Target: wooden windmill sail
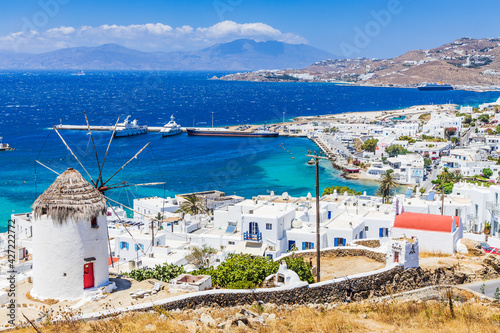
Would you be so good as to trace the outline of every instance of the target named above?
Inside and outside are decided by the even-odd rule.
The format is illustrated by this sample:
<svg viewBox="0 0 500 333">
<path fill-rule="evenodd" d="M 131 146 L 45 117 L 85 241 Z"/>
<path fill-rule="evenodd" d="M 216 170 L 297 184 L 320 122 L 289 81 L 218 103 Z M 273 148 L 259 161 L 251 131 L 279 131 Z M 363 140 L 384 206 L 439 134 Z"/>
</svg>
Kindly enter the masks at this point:
<svg viewBox="0 0 500 333">
<path fill-rule="evenodd" d="M 53 128 L 67 149 L 75 159 L 88 177 L 92 186 L 100 192 L 105 199 L 106 203 L 112 210 L 125 228 L 136 244 L 138 244 L 126 226 L 120 218 L 111 204 L 112 201 L 138 214 L 146 216 L 146 215 L 136 211 L 132 208 L 126 206 L 106 196 L 105 192 L 112 189 L 142 186 L 162 185 L 166 182 L 157 182 L 137 184 L 132 184 L 127 182 L 123 182 L 116 184 L 109 185 L 109 182 L 133 160 L 145 150 L 150 144 L 149 142 L 145 145 L 125 163 L 108 178 L 103 181 L 103 173 L 104 167 L 113 139 L 115 136 L 116 129 L 120 119 L 119 117 L 115 124 L 114 128 L 101 163 L 95 143 L 86 112 L 84 112 L 86 123 L 90 136 L 95 154 L 96 161 L 98 169 L 98 173 L 97 177 L 93 178 L 59 132 L 55 125 Z M 36 162 L 51 171 L 59 175 L 60 174 L 36 159 Z M 154 239 L 153 220 L 151 223 L 151 230 L 152 236 L 151 247 L 154 243 Z M 108 236 L 108 244 L 111 257 L 111 248 L 109 242 L 109 233 Z M 138 245 L 138 247 L 145 255 L 146 253 L 142 247 Z M 114 266 L 113 260 L 111 260 L 112 265 Z"/>
</svg>

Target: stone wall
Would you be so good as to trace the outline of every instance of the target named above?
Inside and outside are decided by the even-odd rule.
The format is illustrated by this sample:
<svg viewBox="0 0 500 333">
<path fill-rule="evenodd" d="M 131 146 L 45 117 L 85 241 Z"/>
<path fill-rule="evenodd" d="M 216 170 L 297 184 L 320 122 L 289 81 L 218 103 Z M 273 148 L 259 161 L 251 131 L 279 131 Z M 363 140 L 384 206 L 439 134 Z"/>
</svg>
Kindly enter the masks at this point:
<svg viewBox="0 0 500 333">
<path fill-rule="evenodd" d="M 377 261 L 385 263 L 386 261 L 386 254 L 368 249 L 364 249 L 352 247 L 337 247 L 321 250 L 321 257 L 345 257 L 360 256 L 364 256 Z M 316 254 L 316 250 L 309 250 L 305 251 L 300 251 L 287 254 L 276 259 L 279 260 L 284 257 L 293 255 L 298 257 L 309 258 L 313 258 L 313 262 L 315 262 Z"/>
<path fill-rule="evenodd" d="M 428 270 L 419 268 L 403 269 L 400 265 L 392 268 L 385 269 L 374 272 L 370 275 L 326 281 L 309 285 L 305 285 L 293 288 L 276 288 L 249 290 L 225 290 L 221 289 L 187 295 L 164 300 L 160 305 L 168 310 L 206 306 L 217 306 L 224 307 L 248 304 L 258 301 L 266 303 L 285 304 L 297 304 L 337 302 L 342 300 L 347 285 L 351 284 L 354 294 L 353 298 L 356 300 L 389 295 L 433 285 L 448 284 L 459 284 L 471 282 L 470 276 L 463 273 L 455 272 L 455 268 L 441 268 L 434 270 Z M 151 306 L 134 309 L 137 310 L 149 310 Z"/>
<path fill-rule="evenodd" d="M 380 240 L 376 239 L 371 239 L 367 240 L 356 240 L 351 243 L 354 244 L 371 248 L 376 248 L 380 247 Z"/>
<path fill-rule="evenodd" d="M 343 278 L 325 281 L 309 285 L 305 282 L 301 285 L 293 287 L 259 289 L 247 290 L 234 290 L 220 289 L 181 295 L 155 302 L 155 306 L 160 306 L 168 310 L 191 308 L 201 306 L 212 306 L 225 307 L 248 304 L 258 301 L 266 303 L 285 304 L 329 303 L 341 301 L 347 285 L 351 284 L 354 293 L 353 300 L 359 300 L 374 297 L 386 296 L 429 286 L 438 285 L 454 285 L 473 282 L 482 277 L 498 278 L 500 271 L 500 259 L 491 258 L 479 274 L 470 274 L 457 271 L 454 267 L 433 269 L 411 268 L 405 270 L 402 266 L 391 266 L 376 271 L 354 275 L 349 278 Z M 100 318 L 117 314 L 128 311 L 146 311 L 151 309 L 153 305 L 140 304 L 125 308 L 108 310 L 97 313 L 84 314 L 81 319 Z M 332 251 L 340 256 L 352 255 L 354 249 L 338 249 L 341 251 Z"/>
</svg>

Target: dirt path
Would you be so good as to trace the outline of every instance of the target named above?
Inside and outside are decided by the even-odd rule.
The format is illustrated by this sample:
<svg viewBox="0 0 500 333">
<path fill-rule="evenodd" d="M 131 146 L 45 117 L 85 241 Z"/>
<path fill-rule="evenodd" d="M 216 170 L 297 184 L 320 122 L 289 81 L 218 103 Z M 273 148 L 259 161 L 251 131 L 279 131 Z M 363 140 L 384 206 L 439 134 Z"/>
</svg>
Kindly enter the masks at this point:
<svg viewBox="0 0 500 333">
<path fill-rule="evenodd" d="M 367 272 L 383 268 L 385 264 L 366 257 L 327 257 L 321 257 L 321 279 L 323 280 L 337 278 L 355 274 Z"/>
</svg>

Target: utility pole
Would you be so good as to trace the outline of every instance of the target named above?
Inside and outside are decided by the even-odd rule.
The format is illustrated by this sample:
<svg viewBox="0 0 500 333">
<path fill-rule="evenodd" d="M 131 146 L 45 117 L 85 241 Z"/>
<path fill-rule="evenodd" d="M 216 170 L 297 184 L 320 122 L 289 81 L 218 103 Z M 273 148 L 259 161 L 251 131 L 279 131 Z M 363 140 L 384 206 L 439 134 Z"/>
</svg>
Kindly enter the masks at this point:
<svg viewBox="0 0 500 333">
<path fill-rule="evenodd" d="M 151 247 L 151 257 L 153 256 L 153 252 L 154 240 L 154 224 L 153 226 L 154 221 L 152 218 L 151 223 L 151 235 L 152 239 L 151 242 L 152 240 Z"/>
<path fill-rule="evenodd" d="M 441 185 L 442 193 L 441 197 L 442 201 L 441 211 L 441 215 L 444 215 L 444 181 L 445 180 L 441 179 Z"/>
<path fill-rule="evenodd" d="M 316 170 L 316 256 L 317 256 L 316 260 L 317 272 L 316 276 L 317 282 L 320 282 L 320 214 L 320 207 L 319 200 L 320 202 L 319 187 L 319 159 L 329 159 L 321 154 L 321 151 L 319 155 L 315 151 L 314 154 L 310 154 L 310 150 L 306 156 L 314 158 L 315 162 Z"/>
</svg>

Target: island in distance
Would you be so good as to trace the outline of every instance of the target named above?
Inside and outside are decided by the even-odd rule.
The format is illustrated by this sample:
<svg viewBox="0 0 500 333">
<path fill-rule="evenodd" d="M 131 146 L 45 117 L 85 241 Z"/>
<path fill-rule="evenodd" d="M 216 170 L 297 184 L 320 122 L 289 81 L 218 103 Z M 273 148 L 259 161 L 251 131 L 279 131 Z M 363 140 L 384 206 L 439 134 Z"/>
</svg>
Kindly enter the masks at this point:
<svg viewBox="0 0 500 333">
<path fill-rule="evenodd" d="M 239 39 L 231 42 L 216 44 L 198 51 L 186 52 L 145 52 L 129 49 L 116 44 L 107 44 L 96 47 L 80 47 L 66 48 L 40 54 L 18 53 L 6 51 L 0 51 L 0 69 L 37 69 L 106 70 L 212 70 L 233 71 L 240 70 L 247 71 L 263 69 L 273 69 L 302 68 L 320 60 L 336 58 L 332 54 L 304 44 L 291 44 L 275 41 L 257 42 L 250 39 Z"/>
<path fill-rule="evenodd" d="M 305 82 L 340 82 L 348 84 L 370 86 L 392 86 L 399 87 L 416 86 L 426 82 L 442 82 L 453 85 L 461 89 L 470 89 L 475 90 L 500 88 L 500 38 L 492 38 L 474 39 L 465 37 L 432 49 L 424 50 L 413 50 L 392 59 L 359 58 L 353 59 L 329 59 L 316 62 L 302 69 L 291 69 L 276 71 L 260 71 L 227 75 L 221 79 L 227 80 L 273 82 L 281 81 L 288 82 L 294 81 Z"/>
</svg>

